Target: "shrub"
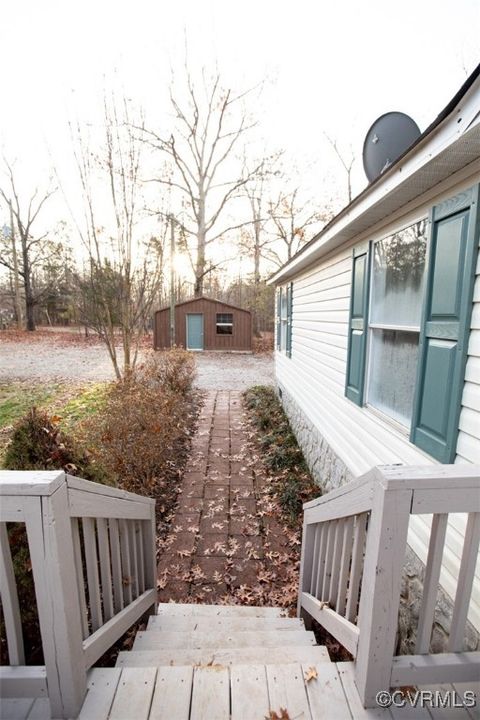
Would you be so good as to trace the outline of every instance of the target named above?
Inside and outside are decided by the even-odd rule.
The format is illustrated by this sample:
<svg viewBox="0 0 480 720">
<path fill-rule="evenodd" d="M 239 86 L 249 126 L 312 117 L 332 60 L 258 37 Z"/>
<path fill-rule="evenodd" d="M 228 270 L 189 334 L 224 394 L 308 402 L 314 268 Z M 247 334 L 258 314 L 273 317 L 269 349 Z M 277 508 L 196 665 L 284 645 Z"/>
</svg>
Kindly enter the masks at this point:
<svg viewBox="0 0 480 720">
<path fill-rule="evenodd" d="M 244 402 L 249 413 L 251 420 L 259 432 L 257 441 L 260 447 L 262 460 L 270 476 L 272 494 L 276 496 L 286 520 L 294 526 L 301 522 L 303 503 L 322 494 L 320 489 L 313 481 L 300 448 L 279 400 L 273 388 L 255 385 L 244 393 Z"/>
<path fill-rule="evenodd" d="M 124 380 L 112 386 L 103 409 L 96 418 L 90 429 L 90 445 L 95 447 L 99 462 L 112 474 L 119 486 L 131 491 L 150 496 L 163 495 L 167 484 L 179 478 L 179 455 L 184 449 L 184 441 L 191 431 L 193 409 L 191 399 L 191 391 L 194 375 L 194 360 L 190 353 L 175 348 L 167 352 L 154 355 Z"/>
<path fill-rule="evenodd" d="M 71 438 L 59 429 L 57 417 L 49 417 L 47 413 L 33 407 L 28 412 L 15 426 L 11 441 L 7 448 L 3 464 L 5 469 L 16 470 L 49 470 L 62 469 L 69 473 L 90 480 L 98 482 L 104 482 L 106 477 L 104 472 L 84 450 L 79 449 Z"/>
<path fill-rule="evenodd" d="M 104 471 L 94 463 L 87 453 L 77 448 L 73 440 L 58 428 L 58 417 L 50 417 L 44 412 L 33 408 L 16 424 L 11 441 L 7 448 L 4 460 L 4 468 L 14 470 L 49 470 L 62 469 L 71 474 L 97 482 L 104 482 L 106 478 Z M 22 626 L 27 662 L 39 665 L 43 663 L 42 647 L 27 537 L 24 523 L 8 523 L 8 534 L 22 618 Z M 4 665 L 7 657 L 5 625 L 2 617 L 0 624 L 1 649 L 0 658 Z"/>
<path fill-rule="evenodd" d="M 154 379 L 158 387 L 163 387 L 181 395 L 185 398 L 191 390 L 195 374 L 195 362 L 192 353 L 186 351 L 181 348 L 173 347 L 172 349 L 159 355 L 154 355 L 147 364 L 145 368 L 147 373 Z"/>
</svg>

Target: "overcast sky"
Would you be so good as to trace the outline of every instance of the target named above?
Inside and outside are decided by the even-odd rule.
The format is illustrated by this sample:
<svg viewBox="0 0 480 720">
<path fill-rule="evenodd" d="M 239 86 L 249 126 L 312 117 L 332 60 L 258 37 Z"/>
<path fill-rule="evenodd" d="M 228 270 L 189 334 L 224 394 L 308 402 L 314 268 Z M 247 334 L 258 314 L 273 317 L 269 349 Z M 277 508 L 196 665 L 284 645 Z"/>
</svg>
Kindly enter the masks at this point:
<svg viewBox="0 0 480 720">
<path fill-rule="evenodd" d="M 261 132 L 270 145 L 286 148 L 288 161 L 302 168 L 313 165 L 310 184 L 321 192 L 325 185 L 338 184 L 338 193 L 343 192 L 342 171 L 324 137 L 324 131 L 336 139 L 345 152 L 351 144 L 357 156 L 354 190 L 357 194 L 366 184 L 361 161 L 362 141 L 372 121 L 385 111 L 398 110 L 411 114 L 422 130 L 434 119 L 480 60 L 480 2 L 476 0 L 338 0 L 331 2 L 252 0 L 206 0 L 136 1 L 106 0 L 16 0 L 2 4 L 0 31 L 0 66 L 2 70 L 2 109 L 0 115 L 0 144 L 9 159 L 18 158 L 31 183 L 41 182 L 52 160 L 62 164 L 70 153 L 65 119 L 74 112 L 94 119 L 106 80 L 115 72 L 129 95 L 145 106 L 149 118 L 160 123 L 167 107 L 166 92 L 171 74 L 183 61 L 186 35 L 190 63 L 211 66 L 216 61 L 226 84 L 243 88 L 267 79 L 263 95 L 256 108 L 261 124 Z"/>
</svg>

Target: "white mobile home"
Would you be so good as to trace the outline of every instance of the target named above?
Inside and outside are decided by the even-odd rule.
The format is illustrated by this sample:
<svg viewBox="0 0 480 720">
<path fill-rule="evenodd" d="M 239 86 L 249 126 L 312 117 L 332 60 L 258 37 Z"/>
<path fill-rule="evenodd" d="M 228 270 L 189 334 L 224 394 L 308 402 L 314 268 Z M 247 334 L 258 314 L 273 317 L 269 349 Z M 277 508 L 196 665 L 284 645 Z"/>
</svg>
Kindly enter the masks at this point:
<svg viewBox="0 0 480 720">
<path fill-rule="evenodd" d="M 476 70 L 444 110 L 423 134 L 272 278 L 277 288 L 276 379 L 279 393 L 315 478 L 328 491 L 376 466 L 395 464 L 413 466 L 458 463 L 480 464 L 480 259 L 479 255 L 480 139 L 480 68 Z M 465 516 L 459 515 L 450 519 L 440 581 L 445 593 L 453 598 L 465 532 Z M 427 559 L 430 516 L 416 515 L 409 527 L 410 562 Z M 480 585 L 477 565 L 477 577 L 468 616 L 474 628 L 480 631 Z"/>
</svg>

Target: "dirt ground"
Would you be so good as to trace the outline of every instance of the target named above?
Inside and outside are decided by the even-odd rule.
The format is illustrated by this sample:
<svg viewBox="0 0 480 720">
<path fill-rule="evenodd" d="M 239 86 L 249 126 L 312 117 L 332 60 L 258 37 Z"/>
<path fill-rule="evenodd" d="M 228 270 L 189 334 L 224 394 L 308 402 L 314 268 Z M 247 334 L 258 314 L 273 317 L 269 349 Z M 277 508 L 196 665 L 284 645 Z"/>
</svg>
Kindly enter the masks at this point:
<svg viewBox="0 0 480 720">
<path fill-rule="evenodd" d="M 34 335 L 20 334 L 0 333 L 0 383 L 12 380 L 33 380 L 41 382 L 51 380 L 76 380 L 81 382 L 110 380 L 114 378 L 113 369 L 105 347 L 96 339 L 84 340 L 81 336 L 71 337 L 65 334 L 40 331 Z M 273 360 L 271 355 L 265 354 L 260 355 L 205 352 L 196 354 L 197 374 L 196 384 L 199 388 L 209 390 L 242 390 L 257 384 L 273 384 Z M 150 350 L 142 350 L 144 358 Z"/>
</svg>

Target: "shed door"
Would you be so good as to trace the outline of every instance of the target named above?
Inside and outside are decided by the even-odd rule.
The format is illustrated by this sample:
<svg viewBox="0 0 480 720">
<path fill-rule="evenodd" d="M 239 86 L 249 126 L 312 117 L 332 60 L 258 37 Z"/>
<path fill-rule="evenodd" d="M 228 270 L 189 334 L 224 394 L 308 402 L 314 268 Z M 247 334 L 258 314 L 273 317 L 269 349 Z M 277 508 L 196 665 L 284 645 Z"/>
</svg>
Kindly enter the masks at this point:
<svg viewBox="0 0 480 720">
<path fill-rule="evenodd" d="M 203 314 L 186 314 L 186 336 L 187 340 L 186 344 L 188 350 L 204 350 L 204 343 Z"/>
</svg>

